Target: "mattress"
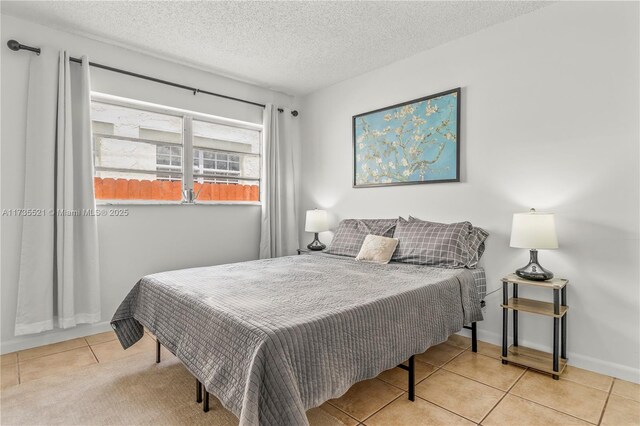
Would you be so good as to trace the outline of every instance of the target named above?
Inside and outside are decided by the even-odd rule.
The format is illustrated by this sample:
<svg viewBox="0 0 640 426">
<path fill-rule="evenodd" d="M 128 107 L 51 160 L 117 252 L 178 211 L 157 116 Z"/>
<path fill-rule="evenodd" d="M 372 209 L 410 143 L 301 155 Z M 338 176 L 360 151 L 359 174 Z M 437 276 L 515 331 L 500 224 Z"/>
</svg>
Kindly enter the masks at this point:
<svg viewBox="0 0 640 426">
<path fill-rule="evenodd" d="M 370 378 L 443 341 L 467 324 L 482 319 L 477 283 L 481 276 L 467 269 L 444 269 L 395 263 L 384 265 L 356 262 L 351 258 L 305 255 L 167 272 L 146 276 L 137 283 L 119 307 L 111 322 L 123 347 L 129 347 L 142 337 L 144 325 L 230 410 L 238 416 L 241 425 L 307 425 L 306 410 L 343 394 L 355 383 Z"/>
</svg>

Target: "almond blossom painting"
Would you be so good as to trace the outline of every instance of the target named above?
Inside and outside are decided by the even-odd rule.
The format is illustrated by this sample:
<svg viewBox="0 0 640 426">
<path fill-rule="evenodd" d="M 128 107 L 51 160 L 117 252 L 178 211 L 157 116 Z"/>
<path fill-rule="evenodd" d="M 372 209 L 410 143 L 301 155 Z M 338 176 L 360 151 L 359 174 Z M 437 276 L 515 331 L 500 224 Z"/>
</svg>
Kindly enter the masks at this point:
<svg viewBox="0 0 640 426">
<path fill-rule="evenodd" d="M 358 115 L 353 117 L 354 161 L 354 187 L 378 186 L 459 181 L 459 136 L 460 88 L 378 110 Z"/>
</svg>

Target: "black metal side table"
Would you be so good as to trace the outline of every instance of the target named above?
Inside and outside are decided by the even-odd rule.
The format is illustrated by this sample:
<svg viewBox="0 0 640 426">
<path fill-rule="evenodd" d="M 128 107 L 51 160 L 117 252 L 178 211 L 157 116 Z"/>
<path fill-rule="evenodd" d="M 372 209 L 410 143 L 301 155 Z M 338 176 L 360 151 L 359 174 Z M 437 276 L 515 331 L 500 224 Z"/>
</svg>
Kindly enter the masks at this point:
<svg viewBox="0 0 640 426">
<path fill-rule="evenodd" d="M 520 365 L 551 374 L 557 381 L 564 370 L 567 362 L 566 347 L 566 336 L 567 326 L 566 321 L 568 308 L 567 304 L 566 289 L 569 280 L 556 278 L 548 281 L 535 281 L 523 279 L 514 274 L 510 274 L 502 279 L 503 289 L 503 323 L 502 346 L 502 364 L 510 363 Z M 518 345 L 518 315 L 519 311 L 553 317 L 553 354 Z M 555 302 L 551 303 L 518 297 L 518 285 L 529 285 L 552 289 Z M 513 310 L 513 344 L 508 347 L 507 337 L 508 331 L 508 310 Z M 508 297 L 508 284 L 512 284 L 512 298 Z"/>
</svg>

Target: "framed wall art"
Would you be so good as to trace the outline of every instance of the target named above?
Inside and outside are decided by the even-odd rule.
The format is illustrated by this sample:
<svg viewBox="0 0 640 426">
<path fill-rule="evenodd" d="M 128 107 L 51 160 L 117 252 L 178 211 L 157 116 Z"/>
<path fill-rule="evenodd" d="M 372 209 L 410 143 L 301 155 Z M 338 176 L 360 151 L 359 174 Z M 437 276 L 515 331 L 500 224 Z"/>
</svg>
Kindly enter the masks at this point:
<svg viewBox="0 0 640 426">
<path fill-rule="evenodd" d="M 354 169 L 353 184 L 354 188 L 367 187 L 448 182 L 460 182 L 460 88 L 450 90 L 369 112 L 353 116 L 353 161 Z"/>
</svg>

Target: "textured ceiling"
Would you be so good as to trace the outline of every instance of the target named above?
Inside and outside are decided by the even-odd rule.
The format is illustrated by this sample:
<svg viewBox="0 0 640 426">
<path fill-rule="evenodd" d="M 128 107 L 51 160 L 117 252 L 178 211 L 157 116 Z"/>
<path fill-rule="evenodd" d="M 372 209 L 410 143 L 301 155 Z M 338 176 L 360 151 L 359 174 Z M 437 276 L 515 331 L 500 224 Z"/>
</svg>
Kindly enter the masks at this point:
<svg viewBox="0 0 640 426">
<path fill-rule="evenodd" d="M 547 3 L 514 1 L 506 2 L 318 2 L 215 2 L 61 1 L 27 2 L 1 1 L 2 13 L 33 21 L 59 29 L 143 51 L 290 94 L 304 94 L 366 72 L 482 29 L 543 7 Z"/>
</svg>

